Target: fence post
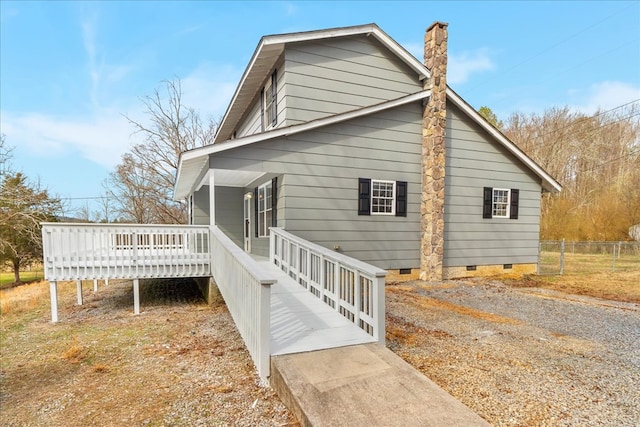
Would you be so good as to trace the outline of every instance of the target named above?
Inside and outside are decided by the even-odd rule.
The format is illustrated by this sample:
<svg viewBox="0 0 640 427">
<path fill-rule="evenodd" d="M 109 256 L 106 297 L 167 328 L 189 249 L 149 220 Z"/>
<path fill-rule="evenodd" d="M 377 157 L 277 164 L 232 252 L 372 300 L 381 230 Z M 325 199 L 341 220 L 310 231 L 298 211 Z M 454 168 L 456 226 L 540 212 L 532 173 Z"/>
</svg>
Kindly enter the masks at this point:
<svg viewBox="0 0 640 427">
<path fill-rule="evenodd" d="M 615 272 L 616 256 L 616 244 L 614 241 L 612 244 L 612 271 Z"/>
<path fill-rule="evenodd" d="M 560 262 L 560 275 L 563 275 L 564 269 L 564 265 L 565 245 L 565 239 L 562 239 L 561 243 Z"/>
</svg>

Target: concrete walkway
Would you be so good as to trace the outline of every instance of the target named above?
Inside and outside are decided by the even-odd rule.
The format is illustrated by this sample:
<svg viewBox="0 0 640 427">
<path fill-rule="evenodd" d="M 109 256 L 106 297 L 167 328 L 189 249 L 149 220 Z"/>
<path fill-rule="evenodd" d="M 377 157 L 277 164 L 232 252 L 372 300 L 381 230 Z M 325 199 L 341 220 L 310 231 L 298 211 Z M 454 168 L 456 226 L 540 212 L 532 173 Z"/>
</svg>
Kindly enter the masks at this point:
<svg viewBox="0 0 640 427">
<path fill-rule="evenodd" d="M 483 426 L 489 426 L 488 423 L 389 350 L 378 344 L 365 344 L 303 353 L 271 357 L 271 384 L 285 404 L 296 416 L 303 426 Z"/>
</svg>

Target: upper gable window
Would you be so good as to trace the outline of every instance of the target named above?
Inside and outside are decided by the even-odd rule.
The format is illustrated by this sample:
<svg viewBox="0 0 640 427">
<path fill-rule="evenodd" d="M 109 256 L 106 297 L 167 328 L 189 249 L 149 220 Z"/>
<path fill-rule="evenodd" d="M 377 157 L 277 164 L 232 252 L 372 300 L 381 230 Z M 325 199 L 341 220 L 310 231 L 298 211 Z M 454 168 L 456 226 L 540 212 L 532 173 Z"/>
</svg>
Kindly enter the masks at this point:
<svg viewBox="0 0 640 427">
<path fill-rule="evenodd" d="M 277 70 L 275 70 L 272 75 L 268 83 L 266 84 L 261 93 L 261 113 L 262 131 L 275 127 L 277 123 Z"/>
</svg>

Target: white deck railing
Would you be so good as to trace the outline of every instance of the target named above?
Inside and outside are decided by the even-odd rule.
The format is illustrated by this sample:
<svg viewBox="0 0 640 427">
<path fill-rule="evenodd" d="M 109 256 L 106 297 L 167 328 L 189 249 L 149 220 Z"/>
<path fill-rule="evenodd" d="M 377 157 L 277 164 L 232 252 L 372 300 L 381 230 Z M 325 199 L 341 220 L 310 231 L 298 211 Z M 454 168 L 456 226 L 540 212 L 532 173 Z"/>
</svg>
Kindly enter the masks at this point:
<svg viewBox="0 0 640 427">
<path fill-rule="evenodd" d="M 280 268 L 320 300 L 334 309 L 372 336 L 380 343 L 385 344 L 385 304 L 384 291 L 386 271 L 358 260 L 325 248 L 300 238 L 279 228 L 271 228 L 270 261 Z"/>
<path fill-rule="evenodd" d="M 271 303 L 271 285 L 278 281 L 271 276 L 249 255 L 239 247 L 216 226 L 211 226 L 212 251 L 214 255 L 212 259 L 212 274 L 239 331 L 262 379 L 266 380 L 270 374 L 270 325 Z"/>
<path fill-rule="evenodd" d="M 209 226 L 173 225 L 107 224 L 44 223 L 42 228 L 43 240 L 44 272 L 45 279 L 51 282 L 67 280 L 163 278 L 176 277 L 202 277 L 210 275 Z"/>
</svg>

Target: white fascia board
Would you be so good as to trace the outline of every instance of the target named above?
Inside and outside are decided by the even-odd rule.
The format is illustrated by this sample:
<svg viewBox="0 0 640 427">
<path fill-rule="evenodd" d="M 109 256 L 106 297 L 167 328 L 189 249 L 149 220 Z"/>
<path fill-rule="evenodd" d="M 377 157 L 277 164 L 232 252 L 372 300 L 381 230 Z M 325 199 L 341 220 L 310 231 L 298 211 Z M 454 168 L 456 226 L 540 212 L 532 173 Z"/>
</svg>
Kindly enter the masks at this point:
<svg viewBox="0 0 640 427">
<path fill-rule="evenodd" d="M 452 101 L 458 107 L 499 142 L 503 146 L 517 158 L 521 161 L 538 176 L 542 179 L 542 187 L 551 192 L 560 192 L 562 187 L 558 182 L 503 134 L 489 123 L 472 107 L 456 93 L 451 88 L 447 87 L 447 98 Z"/>
<path fill-rule="evenodd" d="M 238 96 L 244 87 L 248 77 L 252 72 L 255 64 L 261 56 L 263 51 L 266 46 L 281 46 L 283 50 L 286 44 L 358 35 L 372 35 L 418 74 L 419 81 L 430 77 L 430 72 L 424 64 L 417 59 L 376 25 L 372 23 L 358 26 L 347 27 L 286 34 L 263 36 L 258 44 L 250 61 L 246 68 L 229 104 L 218 129 L 221 130 L 226 128 L 226 122 L 233 107 L 237 101 Z M 216 138 L 219 136 L 217 133 L 214 143 L 222 143 Z"/>
<path fill-rule="evenodd" d="M 426 90 L 372 106 L 367 107 L 293 126 L 273 130 L 240 138 L 228 140 L 217 144 L 213 144 L 182 152 L 179 157 L 176 183 L 174 187 L 174 200 L 180 200 L 189 195 L 197 186 L 206 172 L 209 155 L 276 138 L 291 135 L 350 120 L 407 104 L 428 98 L 431 92 Z M 191 169 L 192 179 L 188 179 L 186 169 Z M 198 173 L 196 178 L 193 178 L 194 172 Z M 189 183 L 185 183 L 186 178 Z"/>
<path fill-rule="evenodd" d="M 375 24 L 367 24 L 365 25 L 324 30 L 268 36 L 264 39 L 265 44 L 284 44 L 317 40 L 357 35 L 372 35 L 414 70 L 419 76 L 420 80 L 429 77 L 430 73 L 428 69 L 417 59 Z"/>
<path fill-rule="evenodd" d="M 263 37 L 256 48 L 249 63 L 245 69 L 239 83 L 238 84 L 230 102 L 227 107 L 227 108 L 214 137 L 214 144 L 220 131 L 223 128 L 231 110 L 233 105 L 234 105 L 241 90 L 243 88 L 248 75 L 249 75 L 264 45 L 265 38 Z"/>
<path fill-rule="evenodd" d="M 181 153 L 179 160 L 173 192 L 173 200 L 178 201 L 184 199 L 192 193 L 198 184 L 202 181 L 202 177 L 207 174 L 208 166 L 208 157 L 198 158 L 191 158 L 189 162 L 185 165 L 184 153 Z"/>
<path fill-rule="evenodd" d="M 206 156 L 220 152 L 276 138 L 295 134 L 350 120 L 425 99 L 429 97 L 431 92 L 426 90 L 372 106 L 366 107 L 300 124 L 273 130 L 240 138 L 228 140 L 222 143 L 214 144 L 184 152 L 180 155 L 180 162 L 190 160 L 202 156 Z"/>
</svg>

